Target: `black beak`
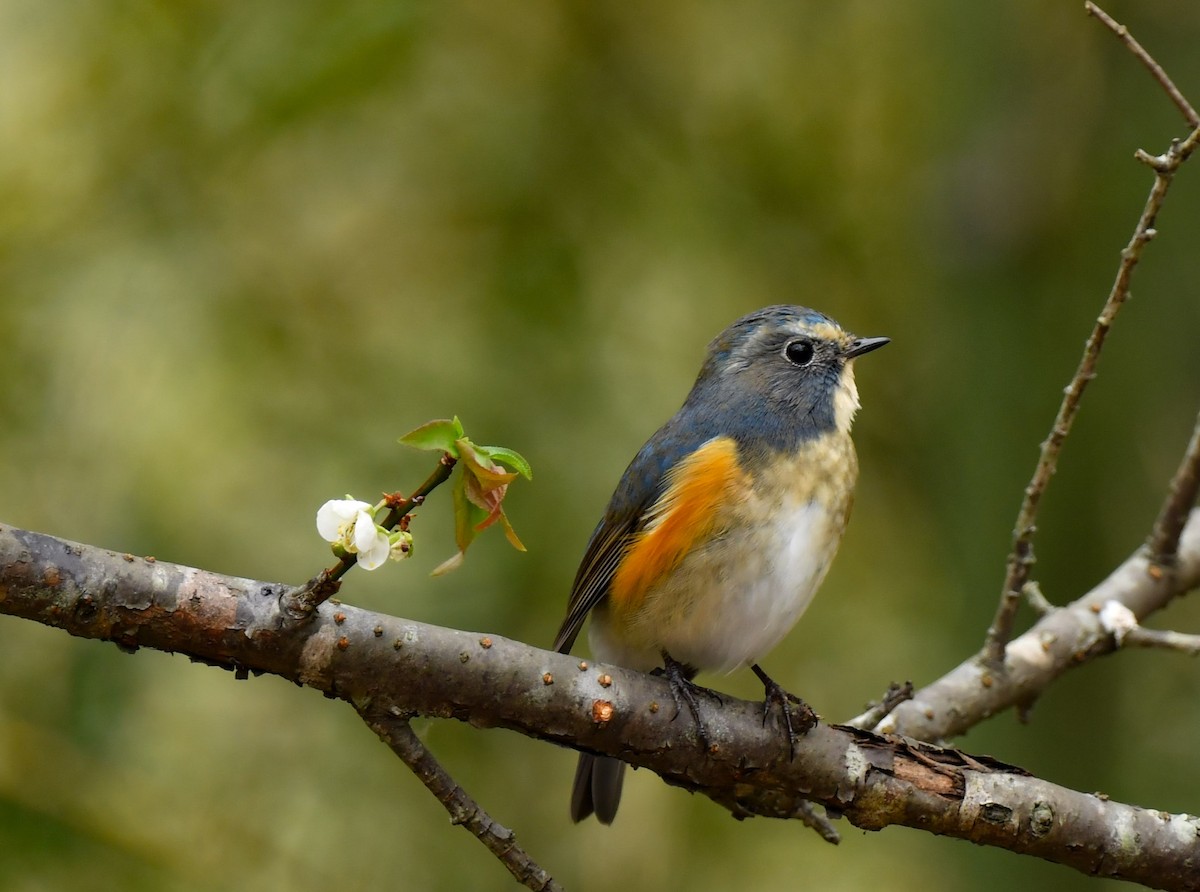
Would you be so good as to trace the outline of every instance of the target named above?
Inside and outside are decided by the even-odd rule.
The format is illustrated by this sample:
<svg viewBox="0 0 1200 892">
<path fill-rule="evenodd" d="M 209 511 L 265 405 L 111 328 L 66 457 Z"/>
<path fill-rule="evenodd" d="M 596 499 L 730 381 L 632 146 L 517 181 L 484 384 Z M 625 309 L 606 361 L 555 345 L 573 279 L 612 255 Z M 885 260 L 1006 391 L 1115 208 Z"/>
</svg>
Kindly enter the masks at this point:
<svg viewBox="0 0 1200 892">
<path fill-rule="evenodd" d="M 853 341 L 843 354 L 846 359 L 852 359 L 877 349 L 884 346 L 890 342 L 890 338 L 884 337 L 874 337 L 872 338 L 859 338 Z"/>
</svg>

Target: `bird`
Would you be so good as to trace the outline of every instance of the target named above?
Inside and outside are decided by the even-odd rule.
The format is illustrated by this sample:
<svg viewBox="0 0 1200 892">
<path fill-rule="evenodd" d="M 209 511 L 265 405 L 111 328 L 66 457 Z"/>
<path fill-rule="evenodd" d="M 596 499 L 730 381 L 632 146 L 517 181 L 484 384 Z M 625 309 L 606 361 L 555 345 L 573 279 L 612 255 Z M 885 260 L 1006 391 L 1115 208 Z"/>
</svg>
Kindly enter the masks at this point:
<svg viewBox="0 0 1200 892">
<path fill-rule="evenodd" d="M 757 663 L 794 627 L 826 575 L 848 521 L 858 469 L 850 429 L 860 403 L 852 361 L 891 342 L 887 337 L 856 337 L 824 313 L 801 306 L 775 304 L 740 317 L 711 341 L 697 378 L 681 408 L 642 446 L 626 469 L 586 547 L 553 648 L 568 654 L 590 614 L 589 642 L 593 658 L 631 669 L 667 675 L 679 710 L 681 702 L 691 709 L 702 745 L 706 743 L 691 681 L 700 670 L 727 673 L 748 665 L 765 685 L 764 722 L 773 701 L 781 705 L 791 745 L 796 742 L 786 701 L 801 703 L 767 676 Z M 625 762 L 581 752 L 572 790 L 570 813 L 576 823 L 594 814 L 602 824 L 612 824 L 620 801 Z"/>
</svg>

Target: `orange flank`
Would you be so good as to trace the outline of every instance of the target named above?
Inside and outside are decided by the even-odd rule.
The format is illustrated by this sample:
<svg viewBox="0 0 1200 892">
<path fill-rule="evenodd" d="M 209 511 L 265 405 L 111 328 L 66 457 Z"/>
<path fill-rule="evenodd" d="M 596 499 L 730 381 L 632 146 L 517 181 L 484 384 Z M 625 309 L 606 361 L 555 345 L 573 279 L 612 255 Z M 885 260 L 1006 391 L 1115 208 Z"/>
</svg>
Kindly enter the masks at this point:
<svg viewBox="0 0 1200 892">
<path fill-rule="evenodd" d="M 646 524 L 631 540 L 613 578 L 610 590 L 610 602 L 618 613 L 636 610 L 655 583 L 674 570 L 693 546 L 707 539 L 744 476 L 738 461 L 736 443 L 728 437 L 717 437 L 707 442 L 672 468 L 667 477 L 667 488 L 648 511 Z"/>
</svg>

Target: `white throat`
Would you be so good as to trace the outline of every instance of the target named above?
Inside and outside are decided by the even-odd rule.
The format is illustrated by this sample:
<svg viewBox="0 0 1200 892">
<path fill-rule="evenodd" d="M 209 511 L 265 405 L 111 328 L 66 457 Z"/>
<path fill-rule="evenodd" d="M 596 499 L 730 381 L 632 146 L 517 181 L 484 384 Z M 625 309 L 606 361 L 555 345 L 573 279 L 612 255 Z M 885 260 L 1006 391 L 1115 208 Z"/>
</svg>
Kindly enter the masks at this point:
<svg viewBox="0 0 1200 892">
<path fill-rule="evenodd" d="M 845 434 L 849 433 L 854 417 L 860 406 L 859 396 L 855 380 L 853 362 L 849 360 L 843 369 L 840 380 L 834 395 L 834 418 L 836 426 L 839 432 Z"/>
</svg>

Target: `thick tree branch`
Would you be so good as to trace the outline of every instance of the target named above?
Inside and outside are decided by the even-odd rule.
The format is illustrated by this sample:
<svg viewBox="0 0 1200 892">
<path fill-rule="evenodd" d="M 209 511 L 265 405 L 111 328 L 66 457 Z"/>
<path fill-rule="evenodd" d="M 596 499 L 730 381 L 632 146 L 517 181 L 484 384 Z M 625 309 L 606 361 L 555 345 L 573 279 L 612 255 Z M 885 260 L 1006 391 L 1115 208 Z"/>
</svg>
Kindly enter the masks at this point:
<svg viewBox="0 0 1200 892">
<path fill-rule="evenodd" d="M 761 705 L 729 698 L 701 698 L 701 712 L 712 745 L 699 753 L 691 723 L 674 721 L 667 681 L 613 666 L 591 664 L 501 638 L 435 627 L 329 603 L 301 622 L 280 608 L 286 585 L 252 581 L 118 554 L 8 527 L 0 529 L 0 610 L 88 637 L 188 654 L 194 659 L 229 668 L 276 674 L 349 701 L 373 722 L 416 715 L 453 718 L 481 727 L 506 727 L 543 740 L 614 756 L 656 772 L 670 783 L 706 795 L 740 817 L 756 815 L 786 818 L 801 814 L 806 800 L 823 803 L 865 830 L 900 824 L 1056 861 L 1090 874 L 1123 878 L 1166 889 L 1200 890 L 1194 863 L 1200 856 L 1200 819 L 1142 809 L 1065 789 L 986 758 L 842 726 L 820 725 L 800 740 L 792 761 L 778 727 L 763 726 Z M 1197 550 L 1197 524 L 1191 525 L 1179 557 Z M 1122 569 L 1110 581 L 1112 588 L 1141 586 Z M 1200 563 L 1193 554 L 1187 573 L 1195 574 Z"/>
<path fill-rule="evenodd" d="M 999 671 L 980 655 L 973 656 L 896 707 L 888 717 L 871 725 L 879 732 L 903 734 L 926 740 L 950 740 L 991 716 L 1012 707 L 1026 708 L 1060 675 L 1116 648 L 1112 637 L 1100 624 L 1099 612 L 1108 601 L 1115 600 L 1127 606 L 1139 621 L 1165 606 L 1173 598 L 1200 585 L 1200 510 L 1193 510 L 1181 535 L 1174 574 L 1163 573 L 1147 554 L 1138 551 L 1095 588 L 1072 603 L 1045 614 L 1029 631 L 1010 642 Z M 869 712 L 851 721 L 855 725 L 874 717 Z"/>
</svg>

